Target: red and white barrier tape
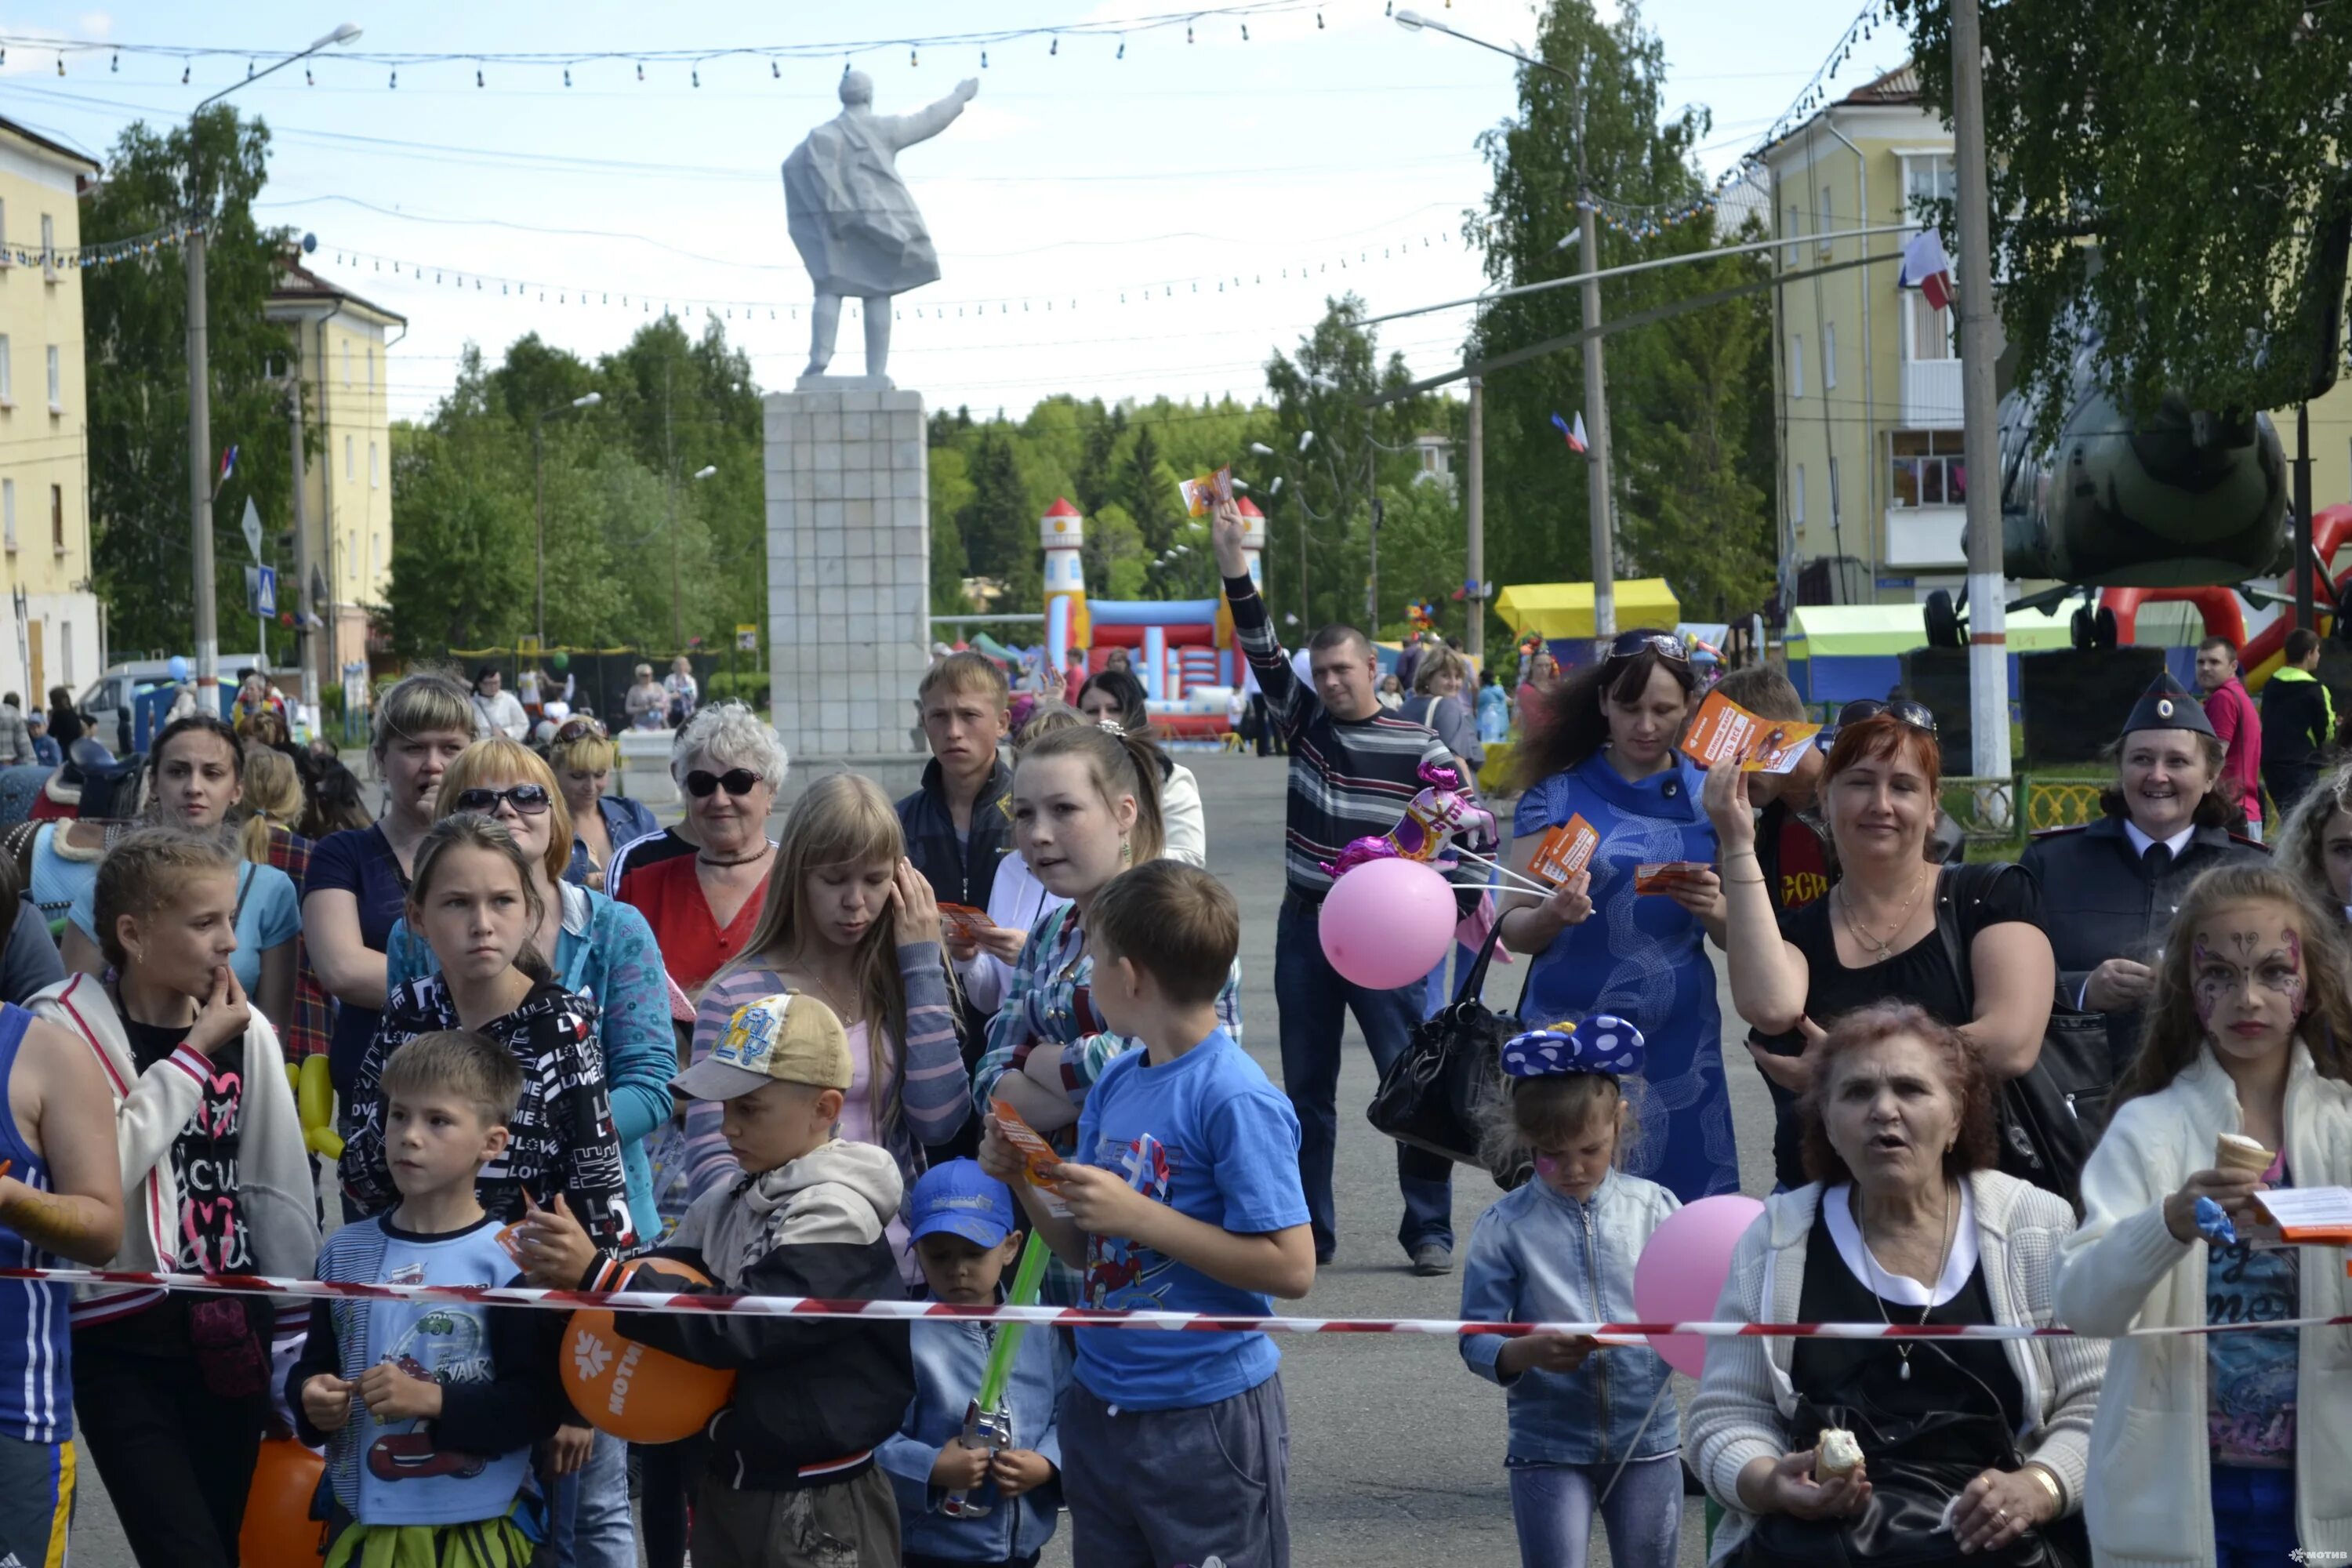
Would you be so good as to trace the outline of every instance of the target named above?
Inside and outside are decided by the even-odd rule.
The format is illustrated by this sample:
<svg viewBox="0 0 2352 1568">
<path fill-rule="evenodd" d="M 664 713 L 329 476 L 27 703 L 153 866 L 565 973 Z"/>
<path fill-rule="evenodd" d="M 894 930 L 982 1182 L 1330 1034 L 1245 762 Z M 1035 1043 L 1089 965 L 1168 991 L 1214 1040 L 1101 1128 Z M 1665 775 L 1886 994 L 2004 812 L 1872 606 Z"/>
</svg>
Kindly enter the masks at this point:
<svg viewBox="0 0 2352 1568">
<path fill-rule="evenodd" d="M 456 1302 L 567 1310 L 598 1307 L 642 1312 L 901 1321 L 948 1319 L 1108 1329 L 1302 1333 L 1411 1334 L 1448 1337 L 1490 1333 L 1515 1336 L 1541 1332 L 1620 1337 L 1671 1334 L 1706 1337 L 1790 1337 L 2004 1340 L 2040 1337 L 2075 1337 L 2071 1328 L 2020 1325 L 1691 1322 L 1670 1323 L 1506 1322 L 1434 1319 L 1388 1320 L 1222 1315 L 1163 1310 L 1105 1310 L 1045 1306 L 960 1306 L 936 1302 L 554 1289 L 528 1287 L 400 1285 L 237 1275 L 207 1276 L 69 1268 L 0 1268 L 0 1279 L 37 1279 L 63 1285 L 176 1289 L 324 1300 Z M 2162 1328 L 2130 1331 L 2133 1336 L 2352 1325 L 2352 1316 L 2214 1325 L 2204 1329 Z"/>
</svg>

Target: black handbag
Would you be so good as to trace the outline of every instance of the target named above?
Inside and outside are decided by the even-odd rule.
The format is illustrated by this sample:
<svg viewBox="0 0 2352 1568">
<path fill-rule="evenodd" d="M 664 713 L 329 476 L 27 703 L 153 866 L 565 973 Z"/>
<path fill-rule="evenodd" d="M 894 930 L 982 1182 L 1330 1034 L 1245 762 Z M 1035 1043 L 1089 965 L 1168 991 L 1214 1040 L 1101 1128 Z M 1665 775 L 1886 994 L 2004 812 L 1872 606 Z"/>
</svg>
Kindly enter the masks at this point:
<svg viewBox="0 0 2352 1568">
<path fill-rule="evenodd" d="M 1452 1002 L 1415 1027 L 1406 1047 L 1383 1073 L 1366 1115 L 1378 1131 L 1402 1143 L 1444 1156 L 1459 1163 L 1486 1166 L 1482 1149 L 1485 1131 L 1504 1091 L 1499 1051 L 1517 1027 L 1514 1016 L 1496 1014 L 1483 1001 L 1483 989 L 1501 929 L 1499 918 L 1488 933 Z M 1492 1173 L 1507 1190 L 1524 1183 L 1528 1170 Z"/>
<path fill-rule="evenodd" d="M 2063 1196 L 2081 1213 L 2079 1188 L 2082 1171 L 2104 1128 L 2113 1085 L 2113 1065 L 2104 1015 L 2053 1011 L 2035 1066 L 2022 1077 L 2001 1083 L 1996 1103 L 2001 1172 Z M 1964 1011 L 1973 1017 L 1974 985 L 1958 918 L 1962 903 L 1980 899 L 2000 875 L 2022 869 L 2005 863 L 1947 867 L 1938 871 L 1937 929 L 1958 983 Z"/>
<path fill-rule="evenodd" d="M 1740 1552 L 1738 1568 L 1917 1568 L 1962 1561 L 1990 1568 L 2077 1568 L 2089 1560 L 2074 1542 L 2080 1526 L 2063 1519 L 2046 1529 L 2029 1529 L 2003 1549 L 1963 1557 L 1945 1519 L 1962 1489 L 1988 1468 L 2014 1471 L 2021 1463 L 2013 1438 L 1999 1416 L 1964 1411 L 1938 1411 L 1917 1416 L 1887 1416 L 1866 1406 L 1820 1405 L 1802 1400 L 1791 1428 L 1792 1447 L 1811 1447 L 1824 1427 L 1853 1431 L 1863 1450 L 1872 1495 L 1860 1512 L 1843 1519 L 1801 1520 L 1783 1513 L 1759 1517 Z"/>
</svg>

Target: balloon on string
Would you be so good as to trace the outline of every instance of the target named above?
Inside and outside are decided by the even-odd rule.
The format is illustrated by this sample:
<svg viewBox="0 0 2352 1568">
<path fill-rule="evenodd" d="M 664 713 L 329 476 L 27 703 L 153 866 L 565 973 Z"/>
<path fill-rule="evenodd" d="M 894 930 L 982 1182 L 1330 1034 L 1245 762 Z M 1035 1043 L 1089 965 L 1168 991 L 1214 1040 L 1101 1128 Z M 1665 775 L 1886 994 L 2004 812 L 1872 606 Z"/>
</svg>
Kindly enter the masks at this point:
<svg viewBox="0 0 2352 1568">
<path fill-rule="evenodd" d="M 1649 1322 L 1695 1322 L 1713 1321 L 1730 1269 L 1732 1254 L 1740 1238 L 1765 1210 L 1757 1199 L 1735 1194 L 1703 1198 L 1675 1212 L 1652 1233 L 1635 1266 L 1633 1286 L 1635 1308 L 1642 1321 Z M 1653 1349 L 1675 1370 L 1697 1378 L 1704 1370 L 1707 1340 L 1701 1335 L 1649 1335 Z"/>
<path fill-rule="evenodd" d="M 1336 971 L 1353 984 L 1378 990 L 1396 989 L 1424 977 L 1449 950 L 1460 917 L 1451 885 L 1432 866 L 1394 857 L 1363 862 L 1338 877 L 1325 900 L 1318 918 L 1318 936 L 1323 952 Z"/>
<path fill-rule="evenodd" d="M 677 1441 L 698 1433 L 731 1397 L 736 1375 L 732 1370 L 709 1368 L 648 1347 L 620 1334 L 610 1310 L 590 1308 L 572 1314 L 559 1359 L 563 1384 L 574 1408 L 597 1429 L 633 1443 L 657 1444 Z M 681 1262 L 662 1258 L 655 1264 L 630 1264 L 622 1276 L 625 1279 L 644 1266 L 708 1286 L 711 1280 Z"/>
</svg>

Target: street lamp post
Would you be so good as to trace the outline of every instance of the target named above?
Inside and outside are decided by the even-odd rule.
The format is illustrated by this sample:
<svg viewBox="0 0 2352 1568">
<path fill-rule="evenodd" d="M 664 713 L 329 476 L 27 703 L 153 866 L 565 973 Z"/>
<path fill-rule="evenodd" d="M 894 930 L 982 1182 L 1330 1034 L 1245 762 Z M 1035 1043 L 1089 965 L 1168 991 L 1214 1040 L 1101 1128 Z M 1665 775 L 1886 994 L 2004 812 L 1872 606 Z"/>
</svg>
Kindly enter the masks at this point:
<svg viewBox="0 0 2352 1568">
<path fill-rule="evenodd" d="M 209 215 L 202 188 L 202 166 L 196 152 L 197 121 L 205 109 L 239 88 L 332 46 L 348 42 L 362 35 L 358 25 L 345 22 L 305 48 L 202 100 L 191 113 L 189 131 L 190 206 L 193 220 L 185 241 L 192 514 L 192 562 L 194 658 L 200 699 L 211 706 L 218 682 L 218 634 L 212 516 L 215 489 L 211 476 L 206 258 Z"/>
<path fill-rule="evenodd" d="M 593 392 L 535 415 L 532 426 L 535 491 L 536 531 L 535 564 L 536 599 L 535 637 L 543 649 L 545 644 L 544 544 L 543 424 L 549 417 L 570 411 L 594 406 L 601 403 L 601 394 Z"/>
<path fill-rule="evenodd" d="M 681 652 L 684 647 L 680 585 L 679 552 L 677 540 L 676 489 L 674 482 L 670 493 L 670 552 L 672 563 L 673 614 L 673 647 Z M 699 482 L 715 475 L 718 470 L 716 465 L 707 465 L 690 476 L 691 482 Z"/>
</svg>

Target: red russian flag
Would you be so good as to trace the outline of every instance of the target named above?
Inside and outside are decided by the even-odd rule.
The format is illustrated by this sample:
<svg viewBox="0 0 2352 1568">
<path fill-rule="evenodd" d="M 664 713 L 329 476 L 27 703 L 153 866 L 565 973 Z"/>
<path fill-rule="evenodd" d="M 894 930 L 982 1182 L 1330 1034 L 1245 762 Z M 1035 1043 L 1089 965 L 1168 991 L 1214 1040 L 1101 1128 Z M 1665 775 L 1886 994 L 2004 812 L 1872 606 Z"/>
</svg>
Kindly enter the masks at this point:
<svg viewBox="0 0 2352 1568">
<path fill-rule="evenodd" d="M 1556 413 L 1551 416 L 1552 423 L 1560 430 L 1570 449 L 1579 454 L 1587 454 L 1588 445 L 1584 424 L 1580 410 L 1571 427 L 1570 422 Z"/>
</svg>

